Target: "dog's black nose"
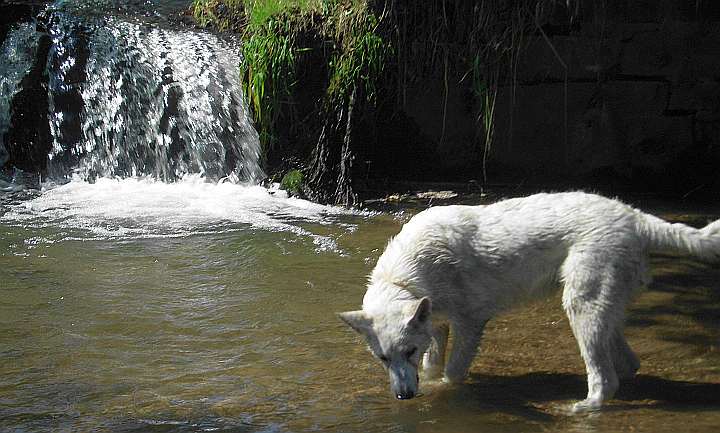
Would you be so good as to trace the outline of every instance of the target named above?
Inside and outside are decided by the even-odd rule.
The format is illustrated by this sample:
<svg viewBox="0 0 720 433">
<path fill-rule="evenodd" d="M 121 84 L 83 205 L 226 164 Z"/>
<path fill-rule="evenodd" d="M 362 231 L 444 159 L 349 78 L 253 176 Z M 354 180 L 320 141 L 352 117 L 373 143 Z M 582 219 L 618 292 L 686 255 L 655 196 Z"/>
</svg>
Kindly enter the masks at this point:
<svg viewBox="0 0 720 433">
<path fill-rule="evenodd" d="M 409 391 L 405 393 L 398 393 L 396 396 L 396 398 L 400 400 L 411 399 L 415 396 L 414 392 L 410 391 Z"/>
</svg>

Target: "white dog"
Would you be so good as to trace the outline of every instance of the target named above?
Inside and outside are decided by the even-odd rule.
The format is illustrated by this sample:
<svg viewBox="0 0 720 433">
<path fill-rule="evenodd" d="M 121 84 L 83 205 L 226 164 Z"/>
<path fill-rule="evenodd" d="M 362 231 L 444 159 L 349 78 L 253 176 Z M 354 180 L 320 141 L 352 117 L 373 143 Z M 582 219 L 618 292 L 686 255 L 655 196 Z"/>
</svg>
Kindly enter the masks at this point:
<svg viewBox="0 0 720 433">
<path fill-rule="evenodd" d="M 463 380 L 476 353 L 486 322 L 500 311 L 517 304 L 521 299 L 544 294 L 559 281 L 563 287 L 563 305 L 586 365 L 588 388 L 587 398 L 574 406 L 575 411 L 597 408 L 616 393 L 620 379 L 633 377 L 640 363 L 623 336 L 624 312 L 634 290 L 650 281 L 648 273 L 648 254 L 652 251 L 672 251 L 688 254 L 707 261 L 720 259 L 720 219 L 700 230 L 681 224 L 671 224 L 614 200 L 579 192 L 542 194 L 503 201 L 487 206 L 452 206 L 431 208 L 413 217 L 389 243 L 371 275 L 361 311 L 339 313 L 342 319 L 366 338 L 372 352 L 381 360 L 388 371 L 393 394 L 400 400 L 414 397 L 418 389 L 418 365 L 422 357 L 424 379 L 443 378 L 450 383 Z M 445 366 L 445 351 L 450 327 L 453 333 L 452 351 Z"/>
</svg>

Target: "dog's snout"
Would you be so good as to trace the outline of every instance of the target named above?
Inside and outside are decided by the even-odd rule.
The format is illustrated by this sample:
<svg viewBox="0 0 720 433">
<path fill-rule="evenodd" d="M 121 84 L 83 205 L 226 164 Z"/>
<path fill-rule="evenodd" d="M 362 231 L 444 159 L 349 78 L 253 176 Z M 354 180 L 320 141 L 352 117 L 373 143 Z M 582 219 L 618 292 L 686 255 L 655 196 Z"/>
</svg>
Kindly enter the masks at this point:
<svg viewBox="0 0 720 433">
<path fill-rule="evenodd" d="M 417 379 L 417 373 L 416 369 L 411 363 L 396 362 L 391 364 L 389 368 L 390 382 L 392 394 L 399 400 L 405 400 L 414 398 L 417 395 L 419 383 Z"/>
<path fill-rule="evenodd" d="M 411 399 L 415 397 L 415 393 L 411 391 L 406 391 L 408 392 L 400 393 L 396 394 L 396 398 L 400 400 L 402 400 Z"/>
</svg>

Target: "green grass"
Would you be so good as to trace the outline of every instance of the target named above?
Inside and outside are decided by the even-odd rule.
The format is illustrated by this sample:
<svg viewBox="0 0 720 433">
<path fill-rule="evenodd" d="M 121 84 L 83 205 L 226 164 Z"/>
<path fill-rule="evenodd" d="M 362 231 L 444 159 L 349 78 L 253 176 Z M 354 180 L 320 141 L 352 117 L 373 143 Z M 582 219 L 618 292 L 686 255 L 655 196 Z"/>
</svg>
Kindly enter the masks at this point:
<svg viewBox="0 0 720 433">
<path fill-rule="evenodd" d="M 297 54 L 303 47 L 296 46 L 295 35 L 304 15 L 314 13 L 322 8 L 323 0 L 194 0 L 191 9 L 196 20 L 201 26 L 213 26 L 221 31 L 232 30 L 242 34 L 242 47 L 243 57 L 240 69 L 243 80 L 245 97 L 251 109 L 264 149 L 270 148 L 276 140 L 275 125 L 283 105 L 290 99 L 295 83 L 295 66 Z"/>
<path fill-rule="evenodd" d="M 294 169 L 287 172 L 283 177 L 281 181 L 281 185 L 282 189 L 291 193 L 297 195 L 301 193 L 301 189 L 304 182 L 304 175 L 300 170 Z"/>
<path fill-rule="evenodd" d="M 270 145 L 274 140 L 274 125 L 282 103 L 289 99 L 296 81 L 294 76 L 295 68 L 295 49 L 291 32 L 287 29 L 282 29 L 283 22 L 268 17 L 263 26 L 256 31 L 249 34 L 243 41 L 243 59 L 241 65 L 241 74 L 243 75 L 244 91 L 247 100 L 252 109 L 255 122 L 261 134 L 261 141 L 266 145 Z"/>
<path fill-rule="evenodd" d="M 376 93 L 376 83 L 383 70 L 387 44 L 378 33 L 378 18 L 368 9 L 366 0 L 194 0 L 191 10 L 197 22 L 204 26 L 213 26 L 220 30 L 233 30 L 243 34 L 241 73 L 243 77 L 245 97 L 250 107 L 264 148 L 270 149 L 277 140 L 277 122 L 284 112 L 293 108 L 292 98 L 297 84 L 296 66 L 300 55 L 317 47 L 304 46 L 298 35 L 309 30 L 318 34 L 326 42 L 322 49 L 327 49 L 328 68 L 326 104 L 332 106 L 349 95 L 353 87 L 360 85 L 369 99 L 373 99 Z"/>
<path fill-rule="evenodd" d="M 265 26 L 272 17 L 281 15 L 290 11 L 313 12 L 320 12 L 331 0 L 193 0 L 191 10 L 197 22 L 202 26 L 213 26 L 221 30 L 236 30 L 251 32 Z"/>
<path fill-rule="evenodd" d="M 336 33 L 336 42 L 340 45 L 334 57 L 330 61 L 331 76 L 328 88 L 328 95 L 333 98 L 349 95 L 353 86 L 360 84 L 363 88 L 367 98 L 371 101 L 375 99 L 377 82 L 383 72 L 386 56 L 390 51 L 389 45 L 378 33 L 378 20 L 375 15 L 362 8 L 344 10 L 333 16 Z"/>
<path fill-rule="evenodd" d="M 561 0 L 485 0 L 471 1 L 429 0 L 422 2 L 387 0 L 193 0 L 192 12 L 200 25 L 238 32 L 242 35 L 243 60 L 241 66 L 246 101 L 251 108 L 264 151 L 272 150 L 282 135 L 291 147 L 300 138 L 308 142 L 315 140 L 315 153 L 318 157 L 334 159 L 338 148 L 352 141 L 352 119 L 362 118 L 367 109 L 382 103 L 391 110 L 404 110 L 406 88 L 433 80 L 444 80 L 447 90 L 448 80 L 458 77 L 469 92 L 468 104 L 476 113 L 480 152 L 479 168 L 485 181 L 494 136 L 495 108 L 498 87 L 515 81 L 518 56 L 527 35 L 535 31 Z M 307 100 L 299 101 L 300 79 L 308 77 L 324 86 L 324 93 L 308 112 Z M 337 165 L 337 160 L 320 163 L 311 162 L 305 173 L 309 185 L 322 176 L 315 175 Z M 315 130 L 304 126 L 308 119 L 316 119 Z M 302 133 L 287 133 L 297 127 Z M 307 154 L 299 157 L 307 165 Z M 306 112 L 296 113 L 300 104 Z"/>
<path fill-rule="evenodd" d="M 305 13 L 312 12 L 317 12 L 321 10 L 323 1 L 317 0 L 245 0 L 246 6 L 251 12 L 250 14 L 249 25 L 252 27 L 259 28 L 266 24 L 273 16 L 277 16 L 290 11 L 301 11 Z"/>
<path fill-rule="evenodd" d="M 193 15 L 197 23 L 202 26 L 213 26 L 222 31 L 231 30 L 239 30 L 241 24 L 245 16 L 245 2 L 242 0 L 194 0 L 190 8 Z"/>
</svg>

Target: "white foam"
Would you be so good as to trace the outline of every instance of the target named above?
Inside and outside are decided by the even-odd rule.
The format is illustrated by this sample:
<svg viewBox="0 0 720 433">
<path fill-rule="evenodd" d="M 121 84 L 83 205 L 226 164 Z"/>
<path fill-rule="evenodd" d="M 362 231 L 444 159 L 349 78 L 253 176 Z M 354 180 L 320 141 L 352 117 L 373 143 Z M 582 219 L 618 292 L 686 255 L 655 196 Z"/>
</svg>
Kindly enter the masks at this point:
<svg viewBox="0 0 720 433">
<path fill-rule="evenodd" d="M 202 233 L 253 228 L 262 230 L 292 232 L 297 235 L 311 237 L 319 249 L 337 249 L 331 238 L 314 234 L 304 227 L 311 224 L 338 224 L 351 231 L 354 225 L 338 221 L 342 215 L 369 215 L 354 210 L 322 205 L 299 199 L 275 195 L 261 186 L 247 186 L 229 182 L 209 183 L 197 175 L 190 175 L 175 183 L 165 183 L 151 179 L 137 178 L 118 179 L 100 178 L 93 184 L 76 178 L 64 185 L 45 189 L 38 197 L 12 207 L 3 217 L 5 221 L 40 227 L 53 226 L 71 230 L 73 238 L 88 239 L 118 239 L 156 237 L 180 237 Z"/>
</svg>

